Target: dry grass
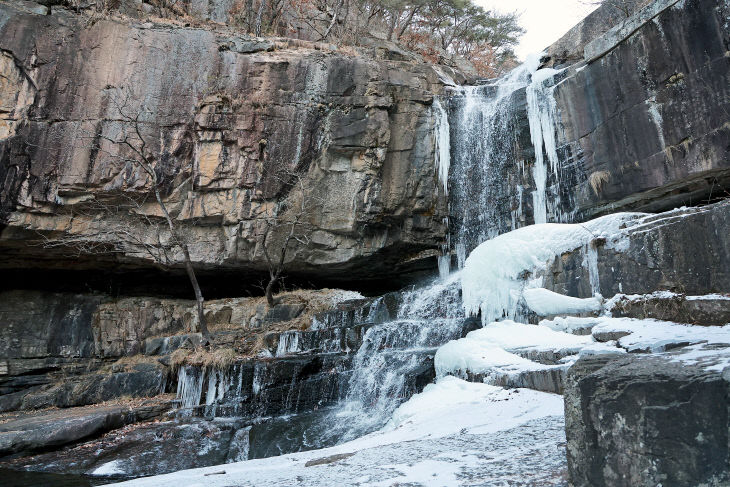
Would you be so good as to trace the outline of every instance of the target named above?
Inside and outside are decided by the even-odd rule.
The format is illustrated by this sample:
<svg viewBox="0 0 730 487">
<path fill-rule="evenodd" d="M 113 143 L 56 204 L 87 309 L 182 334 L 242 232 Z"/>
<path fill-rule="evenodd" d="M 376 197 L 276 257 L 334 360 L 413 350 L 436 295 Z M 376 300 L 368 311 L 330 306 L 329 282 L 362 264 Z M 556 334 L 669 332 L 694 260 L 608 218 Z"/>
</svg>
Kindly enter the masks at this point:
<svg viewBox="0 0 730 487">
<path fill-rule="evenodd" d="M 200 348 L 191 350 L 189 349 L 177 349 L 171 356 L 171 367 L 176 370 L 180 367 L 188 365 L 206 367 L 210 367 L 216 369 L 225 369 L 231 366 L 239 356 L 232 348 L 225 347 L 211 350 L 207 350 Z"/>
<path fill-rule="evenodd" d="M 595 171 L 589 176 L 588 180 L 591 187 L 594 193 L 598 196 L 602 189 L 603 185 L 609 181 L 611 174 L 607 171 Z"/>
</svg>

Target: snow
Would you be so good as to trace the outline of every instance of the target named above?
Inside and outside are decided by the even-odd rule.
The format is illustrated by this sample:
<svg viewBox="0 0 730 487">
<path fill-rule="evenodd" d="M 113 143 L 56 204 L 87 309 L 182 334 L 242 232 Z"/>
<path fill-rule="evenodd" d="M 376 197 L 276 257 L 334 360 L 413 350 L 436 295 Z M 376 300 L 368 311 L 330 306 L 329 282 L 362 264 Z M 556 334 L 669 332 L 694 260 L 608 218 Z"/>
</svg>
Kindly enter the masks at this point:
<svg viewBox="0 0 730 487">
<path fill-rule="evenodd" d="M 583 317 L 578 317 L 568 316 L 566 317 L 556 317 L 551 320 L 541 320 L 539 323 L 540 326 L 544 326 L 556 331 L 560 331 L 580 335 L 590 335 L 591 328 L 600 322 L 605 318 Z"/>
<path fill-rule="evenodd" d="M 711 344 L 730 343 L 730 325 L 719 327 L 706 327 L 680 324 L 652 319 L 607 318 L 593 328 L 594 335 L 600 333 L 610 333 L 625 332 L 629 334 L 618 339 L 618 345 L 630 352 L 636 351 L 662 352 L 670 345 L 706 343 Z"/>
<path fill-rule="evenodd" d="M 518 393 L 500 387 L 479 383 L 472 383 L 453 376 L 446 376 L 439 379 L 436 383 L 427 385 L 421 393 L 415 395 L 395 411 L 391 420 L 382 431 L 387 432 L 398 432 L 400 438 L 415 439 L 422 433 L 418 428 L 425 423 L 429 425 L 428 436 L 435 437 L 445 436 L 465 428 L 477 428 L 480 433 L 484 434 L 514 427 L 526 421 L 549 415 L 562 415 L 563 409 L 561 396 L 521 388 Z"/>
<path fill-rule="evenodd" d="M 730 295 L 714 294 L 706 294 L 708 295 L 686 296 L 685 299 L 690 300 L 730 300 Z"/>
<path fill-rule="evenodd" d="M 604 355 L 619 355 L 627 353 L 626 350 L 617 347 L 616 341 L 609 341 L 607 342 L 596 342 L 589 345 L 580 350 L 578 357 Z"/>
<path fill-rule="evenodd" d="M 624 223 L 644 215 L 637 213 L 617 213 L 580 224 L 556 224 L 552 223 L 538 224 L 521 228 L 498 236 L 479 245 L 466 260 L 462 274 L 463 305 L 467 314 L 476 315 L 481 310 L 483 323 L 488 323 L 504 317 L 514 319 L 517 314 L 519 302 L 525 282 L 519 278 L 525 272 L 536 273 L 545 269 L 549 260 L 562 253 L 576 249 L 598 237 L 611 238 L 619 234 Z M 540 287 L 541 277 L 530 283 L 528 287 Z"/>
<path fill-rule="evenodd" d="M 507 320 L 492 323 L 481 329 L 470 332 L 465 339 L 477 340 L 491 343 L 512 352 L 524 350 L 541 350 L 578 349 L 593 340 L 590 336 L 581 336 L 555 331 L 547 327 L 517 323 Z"/>
<path fill-rule="evenodd" d="M 534 312 L 540 316 L 547 316 L 561 314 L 577 314 L 593 312 L 601 310 L 601 301 L 595 297 L 582 299 L 563 295 L 543 288 L 534 288 L 530 289 L 525 289 L 523 294 L 528 307 Z"/>
<path fill-rule="evenodd" d="M 522 357 L 519 353 L 530 352 L 553 351 L 562 355 L 575 354 L 594 341 L 591 336 L 581 336 L 555 331 L 547 327 L 523 324 L 507 321 L 492 323 L 481 329 L 471 332 L 464 338 L 452 341 L 439 348 L 434 359 L 435 368 L 438 377 L 449 375 L 465 376 L 469 374 L 485 374 L 487 380 L 507 375 L 515 375 L 526 371 L 545 370 L 555 367 L 537 363 Z"/>
<path fill-rule="evenodd" d="M 120 460 L 115 460 L 103 464 L 91 472 L 90 475 L 95 476 L 111 476 L 123 474 L 127 473 L 123 466 L 123 462 Z"/>
<path fill-rule="evenodd" d="M 313 487 L 340 485 L 385 486 L 411 484 L 446 487 L 472 484 L 471 480 L 478 479 L 486 485 L 502 485 L 506 480 L 512 485 L 563 485 L 559 474 L 564 468 L 564 452 L 559 445 L 565 441 L 562 422 L 563 400 L 557 395 L 522 389 L 509 390 L 484 384 L 469 383 L 454 377 L 444 377 L 426 388 L 397 409 L 391 422 L 382 430 L 353 441 L 330 448 L 287 455 L 177 472 L 170 474 L 133 480 L 116 485 L 144 487 L 169 487 L 278 486 L 305 485 Z"/>
<path fill-rule="evenodd" d="M 549 366 L 542 365 L 505 350 L 489 342 L 464 338 L 449 342 L 438 349 L 434 359 L 434 364 L 437 377 L 443 377 L 449 375 L 466 376 L 470 374 L 484 374 L 487 381 L 505 375 L 516 375 L 527 371 L 547 369 Z"/>
</svg>

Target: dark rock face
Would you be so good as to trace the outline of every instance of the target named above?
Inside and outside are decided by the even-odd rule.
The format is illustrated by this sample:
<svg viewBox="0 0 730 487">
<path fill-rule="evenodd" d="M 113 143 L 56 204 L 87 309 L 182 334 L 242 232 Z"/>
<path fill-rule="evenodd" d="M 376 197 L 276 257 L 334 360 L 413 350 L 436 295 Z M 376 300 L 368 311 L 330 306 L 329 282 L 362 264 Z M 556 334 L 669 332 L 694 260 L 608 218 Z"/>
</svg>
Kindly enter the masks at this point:
<svg viewBox="0 0 730 487">
<path fill-rule="evenodd" d="M 248 459 L 249 442 L 248 437 L 248 427 L 234 420 L 212 422 L 192 418 L 180 421 L 169 419 L 126 426 L 108 433 L 95 440 L 47 453 L 38 454 L 7 461 L 6 466 L 33 471 L 61 471 L 68 474 L 91 474 L 99 469 L 106 469 L 109 476 L 118 479 L 161 474 L 191 468 L 228 463 Z"/>
<path fill-rule="evenodd" d="M 8 417 L 0 426 L 0 457 L 17 453 L 24 453 L 57 447 L 76 442 L 134 422 L 148 420 L 156 417 L 169 408 L 170 404 L 158 402 L 139 407 L 105 406 L 51 411 L 38 415 L 21 413 Z"/>
<path fill-rule="evenodd" d="M 730 468 L 730 451 L 728 447 L 730 389 L 727 374 L 670 360 L 666 357 L 632 355 L 582 359 L 569 370 L 565 395 L 568 464 L 571 480 L 576 487 L 633 486 L 727 485 Z"/>
<path fill-rule="evenodd" d="M 730 299 L 725 296 L 694 298 L 679 294 L 665 296 L 659 295 L 646 295 L 638 299 L 630 299 L 626 297 L 616 300 L 610 311 L 613 317 L 628 317 L 642 319 L 646 318 L 704 326 L 720 326 L 730 323 Z"/>
<path fill-rule="evenodd" d="M 727 237 L 730 232 L 730 203 L 724 202 L 699 208 L 692 208 L 659 214 L 636 228 L 628 228 L 625 243 L 618 247 L 599 240 L 591 244 L 595 250 L 601 295 L 608 297 L 621 293 L 632 294 L 643 294 L 661 290 L 666 290 L 695 295 L 726 292 L 730 287 L 730 273 L 726 263 L 730 261 L 730 241 Z M 588 266 L 584 265 L 587 249 L 579 249 L 556 258 L 546 273 L 545 287 L 560 293 L 578 297 L 592 296 Z"/>
<path fill-rule="evenodd" d="M 689 0 L 682 2 L 654 2 L 657 6 L 670 5 L 655 16 L 648 15 L 633 33 L 624 38 L 619 26 L 603 35 L 601 51 L 607 51 L 564 79 L 554 90 L 562 127 L 559 131 L 562 174 L 560 184 L 571 199 L 561 201 L 566 212 L 575 211 L 576 217 L 582 219 L 623 209 L 661 211 L 684 205 L 692 205 L 726 196 L 730 181 L 730 127 L 727 122 L 730 103 L 727 95 L 730 84 L 730 64 L 726 55 L 730 34 L 727 22 L 730 7 L 725 3 L 712 0 Z"/>
<path fill-rule="evenodd" d="M 318 198 L 306 220 L 312 227 L 310 245 L 300 248 L 289 270 L 323 278 L 382 278 L 433 266 L 431 259 L 443 238 L 446 206 L 434 175 L 431 100 L 443 87 L 440 75 L 429 65 L 383 59 L 367 50 L 349 56 L 317 44 L 280 40 L 265 43 L 199 29 L 126 24 L 103 20 L 89 26 L 61 8 L 48 15 L 35 15 L 3 3 L 0 14 L 3 85 L 0 161 L 3 267 L 104 267 L 120 259 L 137 267 L 149 265 L 148 256 L 131 248 L 123 255 L 100 255 L 75 263 L 65 254 L 27 246 L 41 231 L 49 235 L 88 234 L 117 223 L 152 239 L 153 229 L 123 215 L 94 224 L 92 198 L 102 199 L 112 205 L 149 192 L 149 182 L 140 170 L 120 162 L 125 156 L 119 146 L 103 143 L 97 152 L 87 141 L 114 134 L 123 129 L 113 108 L 128 88 L 131 92 L 129 111 L 145 114 L 145 134 L 158 157 L 158 168 L 165 179 L 165 199 L 191 244 L 193 259 L 201 269 L 262 270 L 266 265 L 257 243 L 263 230 L 260 218 L 285 199 L 291 205 L 298 196 L 276 174 L 281 167 L 304 173 L 306 198 Z M 154 219 L 160 216 L 155 204 L 144 204 L 141 210 Z"/>
</svg>

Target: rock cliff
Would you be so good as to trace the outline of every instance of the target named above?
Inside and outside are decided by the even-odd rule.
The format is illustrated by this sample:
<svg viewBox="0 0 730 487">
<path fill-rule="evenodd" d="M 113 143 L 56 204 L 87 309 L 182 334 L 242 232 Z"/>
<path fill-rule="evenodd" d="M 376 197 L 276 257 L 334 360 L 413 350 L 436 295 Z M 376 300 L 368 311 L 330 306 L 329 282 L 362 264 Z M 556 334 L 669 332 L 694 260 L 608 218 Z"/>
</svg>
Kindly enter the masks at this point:
<svg viewBox="0 0 730 487">
<path fill-rule="evenodd" d="M 115 225 L 127 227 L 143 240 L 156 239 L 155 221 L 161 216 L 157 204 L 139 201 L 150 192 L 150 182 L 142 170 L 129 163 L 129 149 L 108 141 L 129 127 L 128 113 L 138 117 L 143 138 L 156 155 L 155 168 L 164 182 L 164 199 L 190 243 L 194 265 L 205 270 L 263 270 L 266 262 L 259 246 L 263 220 L 278 205 L 291 206 L 297 197 L 318 202 L 304 217 L 312 232 L 308 244 L 291 253 L 290 269 L 314 279 L 385 278 L 432 267 L 435 250 L 444 238 L 445 201 L 439 192 L 434 171 L 432 97 L 443 89 L 444 72 L 459 79 L 452 70 L 419 63 L 400 52 L 382 48 L 350 49 L 291 40 L 244 38 L 228 30 L 219 31 L 122 20 L 90 21 L 54 6 L 48 15 L 39 15 L 23 3 L 0 3 L 0 69 L 2 73 L 0 150 L 3 268 L 108 268 L 120 264 L 151 269 L 149 255 L 132 246 L 120 253 L 98 252 L 79 261 L 59 249 L 56 253 L 32 243 L 42 234 L 47 238 L 84 235 L 99 236 Z M 118 208 L 133 198 L 139 219 L 121 211 L 99 222 L 99 208 Z M 280 175 L 292 172 L 302 177 L 303 193 L 293 196 L 292 182 Z"/>
</svg>

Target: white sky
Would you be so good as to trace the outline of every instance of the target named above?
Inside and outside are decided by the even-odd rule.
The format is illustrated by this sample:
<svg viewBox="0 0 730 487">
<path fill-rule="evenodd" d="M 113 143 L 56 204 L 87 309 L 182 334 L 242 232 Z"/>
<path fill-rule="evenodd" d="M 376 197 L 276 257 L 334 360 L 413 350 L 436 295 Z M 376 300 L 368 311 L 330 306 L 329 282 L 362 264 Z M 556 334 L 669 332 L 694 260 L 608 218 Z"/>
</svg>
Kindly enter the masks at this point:
<svg viewBox="0 0 730 487">
<path fill-rule="evenodd" d="M 592 5 L 588 5 L 580 0 L 473 0 L 484 8 L 501 12 L 511 12 L 516 11 L 521 14 L 520 22 L 526 33 L 522 36 L 521 41 L 515 50 L 518 57 L 523 60 L 527 54 L 543 50 L 560 37 L 596 7 Z"/>
</svg>

